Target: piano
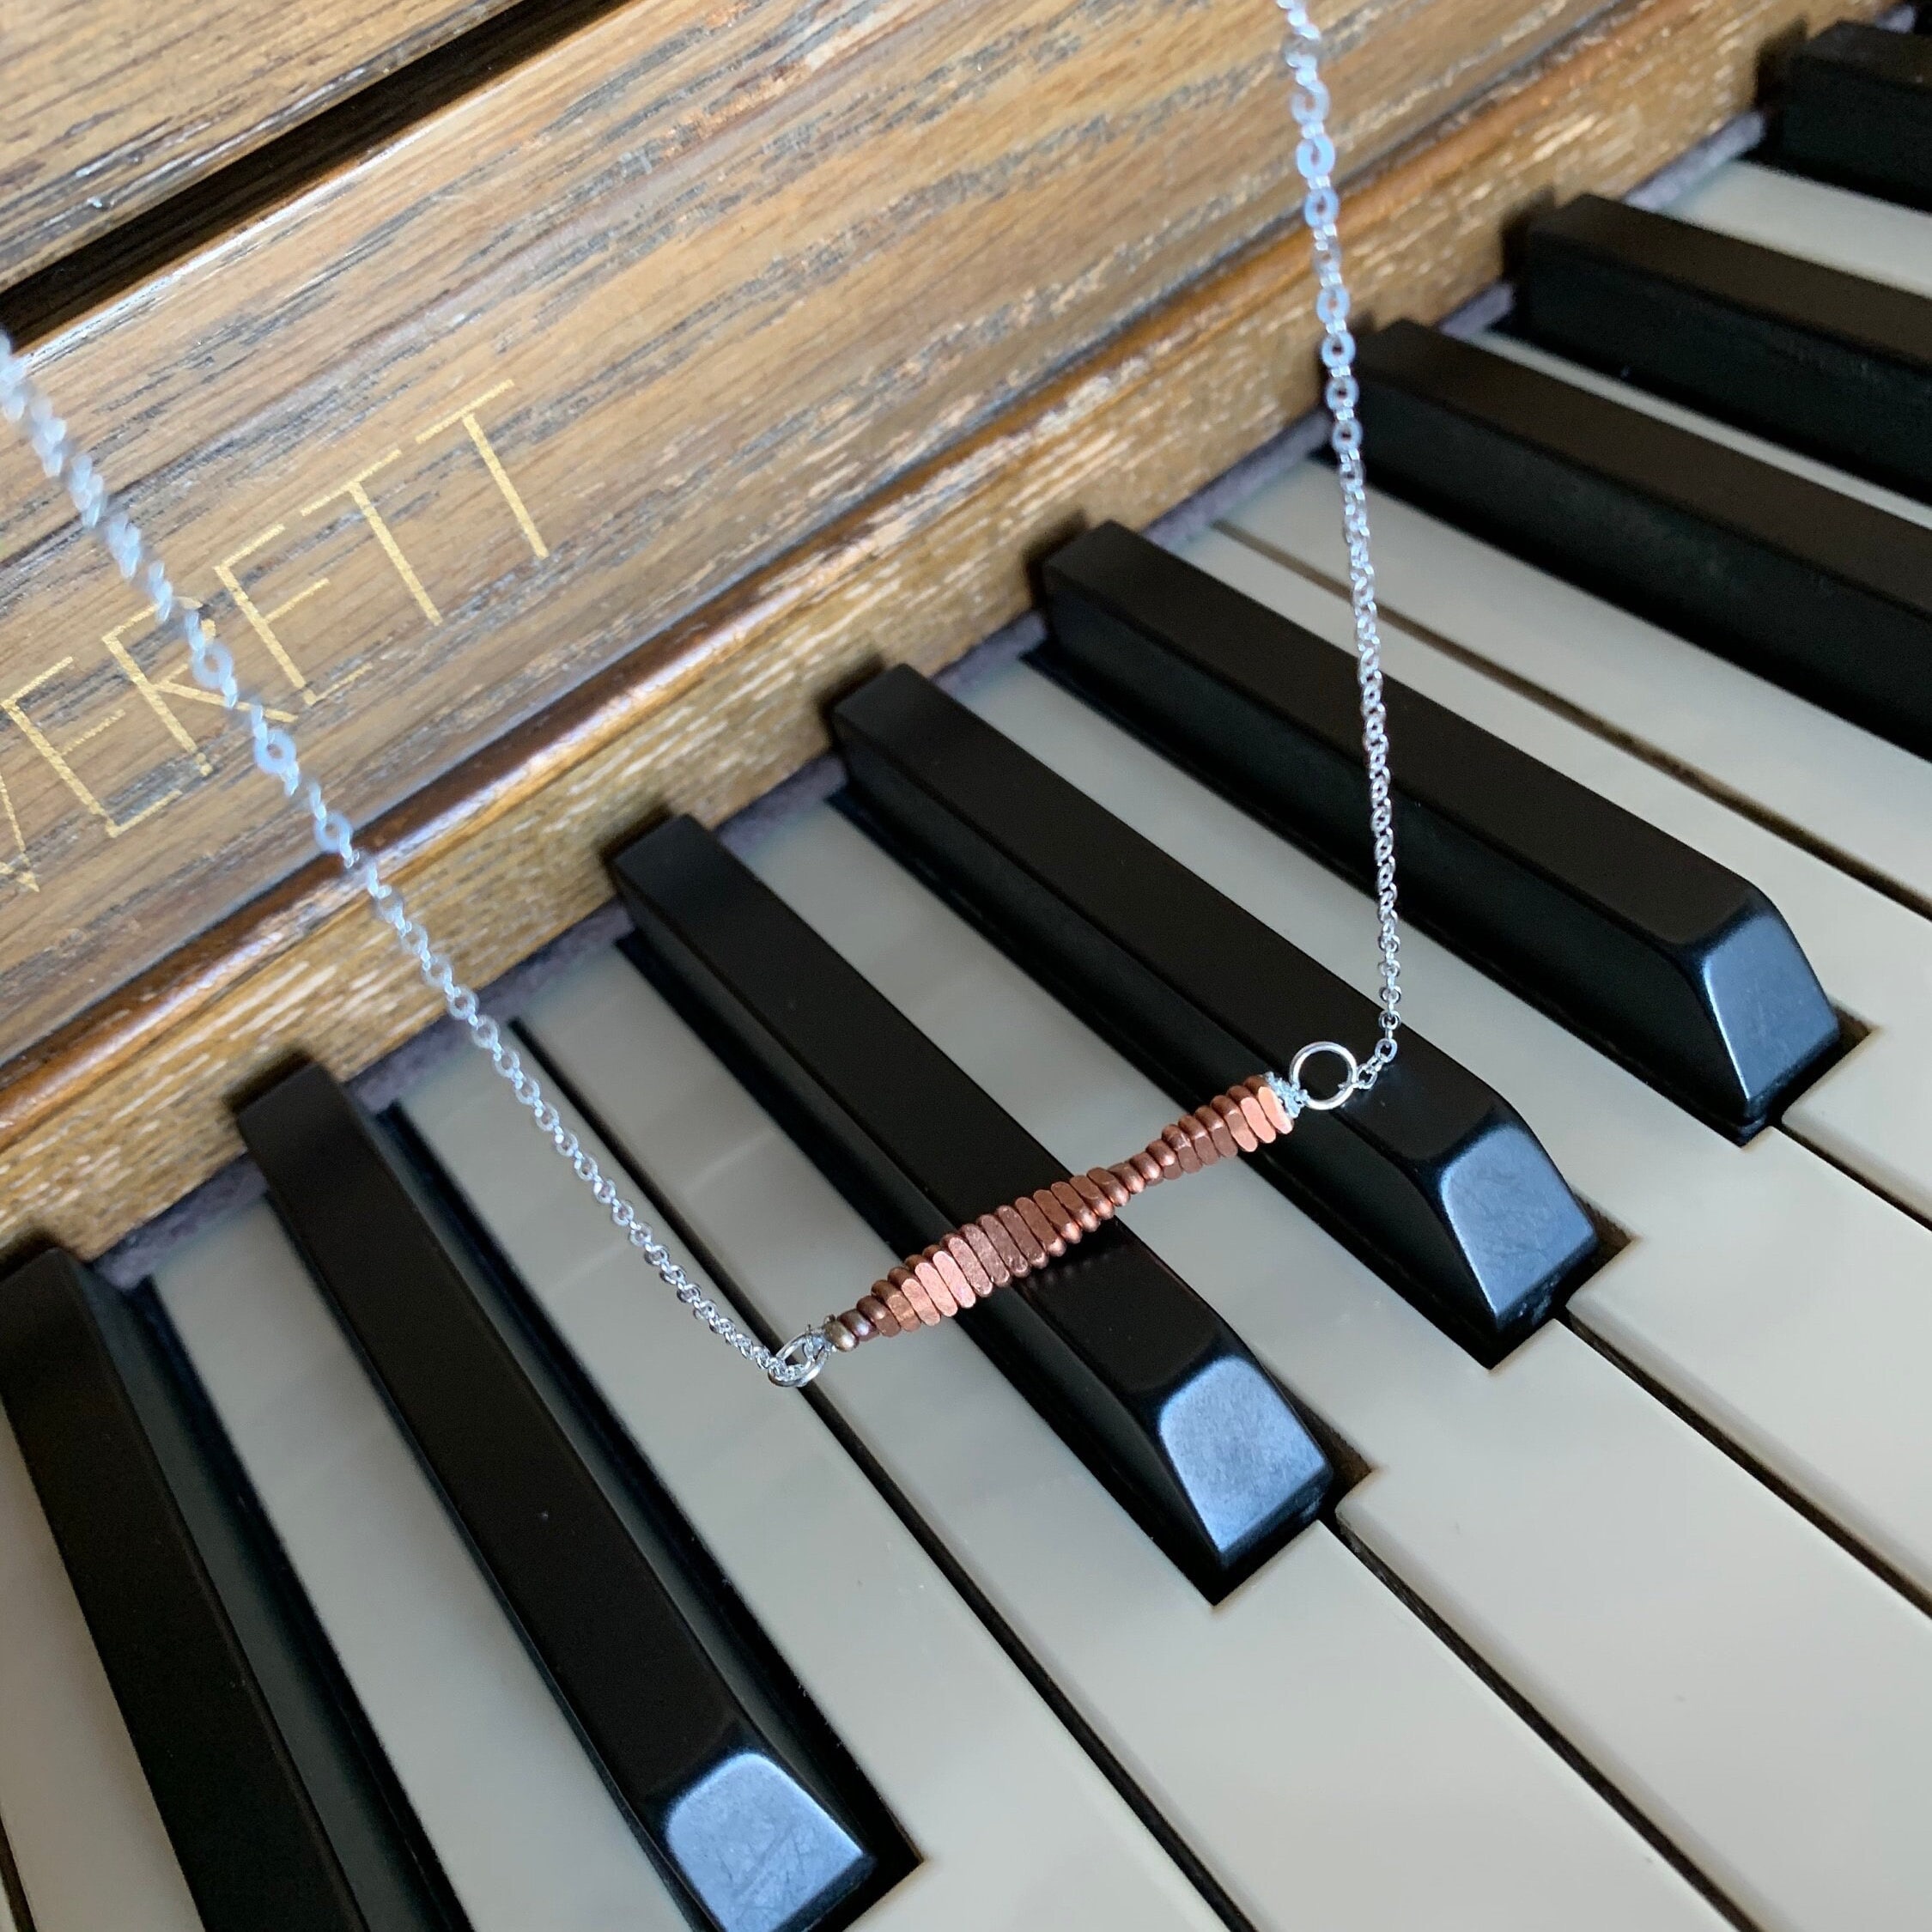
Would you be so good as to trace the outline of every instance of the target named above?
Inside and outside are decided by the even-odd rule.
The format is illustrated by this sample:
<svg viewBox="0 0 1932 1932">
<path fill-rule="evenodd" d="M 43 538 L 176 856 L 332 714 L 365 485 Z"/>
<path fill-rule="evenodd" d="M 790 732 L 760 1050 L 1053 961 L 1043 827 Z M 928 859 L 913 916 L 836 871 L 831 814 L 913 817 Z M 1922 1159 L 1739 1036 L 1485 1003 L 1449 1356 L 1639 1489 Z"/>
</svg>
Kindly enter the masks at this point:
<svg viewBox="0 0 1932 1932">
<path fill-rule="evenodd" d="M 1826 19 L 1771 0 L 1429 4 L 1332 24 L 1394 758 L 1409 1032 L 1372 1098 L 1133 1207 L 1067 1261 L 919 1339 L 868 1346 L 784 1395 L 693 1324 L 275 804 L 18 449 L 0 452 L 0 1932 L 828 1932 L 1049 1927 L 1110 1932 L 1905 1932 L 1932 1923 L 1932 49 L 1907 9 Z M 1375 978 L 1347 595 L 1269 7 L 451 3 L 287 11 L 202 0 L 192 23 L 116 3 L 21 27 L 0 215 L 0 320 L 373 839 L 578 1134 L 703 1290 L 773 1346 L 987 1202 L 1085 1168 L 1315 1035 L 1370 1038 Z"/>
</svg>

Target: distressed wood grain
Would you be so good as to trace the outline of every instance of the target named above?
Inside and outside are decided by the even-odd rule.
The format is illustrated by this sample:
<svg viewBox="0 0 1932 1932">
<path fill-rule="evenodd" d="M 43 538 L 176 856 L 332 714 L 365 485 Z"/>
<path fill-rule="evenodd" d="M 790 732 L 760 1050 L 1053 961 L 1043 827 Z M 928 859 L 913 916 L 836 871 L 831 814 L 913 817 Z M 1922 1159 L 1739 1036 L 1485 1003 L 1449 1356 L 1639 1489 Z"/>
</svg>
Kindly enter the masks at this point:
<svg viewBox="0 0 1932 1932">
<path fill-rule="evenodd" d="M 6 114 L 0 118 L 0 287 L 8 286 L 319 114 L 504 9 L 511 0 L 328 0 L 327 5 L 288 5 L 285 0 L 227 0 L 219 6 L 168 7 L 142 0 L 6 0 L 0 6 L 0 70 L 5 72 Z"/>
<path fill-rule="evenodd" d="M 893 659 L 937 666 L 1025 605 L 1024 560 L 1086 521 L 1109 515 L 1140 524 L 1236 459 L 1313 399 L 1313 343 L 1305 243 L 1292 233 L 1256 245 L 775 560 L 762 564 L 390 814 L 377 837 L 413 902 L 478 981 L 506 969 L 606 898 L 600 855 L 623 833 L 664 811 L 690 810 L 715 823 L 823 746 L 820 702 L 869 667 Z M 0 1242 L 40 1232 L 95 1254 L 234 1156 L 228 1098 L 292 1052 L 352 1073 L 432 1019 L 435 1008 L 382 930 L 313 866 L 241 910 L 21 1060 L 0 1100 Z M 1637 0 L 1384 167 L 1352 196 L 1345 224 L 1364 308 L 1379 317 L 1439 315 L 1496 276 L 1507 225 L 1546 199 L 1626 188 L 1749 103 L 1761 49 L 1809 15 L 1795 0 Z"/>
<path fill-rule="evenodd" d="M 39 373 L 258 686 L 300 726 L 307 759 L 357 818 L 382 811 L 920 465 L 1282 218 L 1294 198 L 1271 6 L 1250 0 L 636 0 L 617 8 L 39 345 Z M 287 875 L 306 856 L 301 824 L 276 811 L 168 643 L 12 451 L 0 465 L 0 1057 L 14 1056 Z M 1338 17 L 1334 74 L 1346 155 L 1376 155 L 1589 14 L 1596 0 L 1382 0 Z"/>
</svg>

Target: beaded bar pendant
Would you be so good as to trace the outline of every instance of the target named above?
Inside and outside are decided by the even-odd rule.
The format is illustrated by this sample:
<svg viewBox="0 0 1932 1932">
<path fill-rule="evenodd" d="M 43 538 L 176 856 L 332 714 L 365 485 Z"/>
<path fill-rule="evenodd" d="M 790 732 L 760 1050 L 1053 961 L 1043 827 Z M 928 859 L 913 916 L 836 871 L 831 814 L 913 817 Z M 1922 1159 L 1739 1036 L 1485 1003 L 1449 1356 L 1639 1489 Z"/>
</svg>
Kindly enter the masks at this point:
<svg viewBox="0 0 1932 1932">
<path fill-rule="evenodd" d="M 1294 1116 L 1267 1076 L 1257 1076 L 1171 1123 L 1143 1149 L 1121 1163 L 1076 1174 L 978 1217 L 892 1269 L 850 1309 L 829 1319 L 819 1331 L 835 1350 L 848 1352 L 866 1341 L 939 1324 L 1013 1281 L 1040 1271 L 1100 1227 L 1132 1198 L 1152 1186 L 1271 1143 L 1291 1132 Z"/>
</svg>

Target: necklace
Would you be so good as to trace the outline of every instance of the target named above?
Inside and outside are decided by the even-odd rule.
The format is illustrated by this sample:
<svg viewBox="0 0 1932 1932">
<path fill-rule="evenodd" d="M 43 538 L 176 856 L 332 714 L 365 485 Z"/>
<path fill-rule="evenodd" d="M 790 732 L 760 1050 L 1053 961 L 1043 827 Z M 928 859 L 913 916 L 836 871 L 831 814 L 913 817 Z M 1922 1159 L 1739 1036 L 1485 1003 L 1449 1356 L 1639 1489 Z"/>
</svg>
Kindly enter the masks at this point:
<svg viewBox="0 0 1932 1932">
<path fill-rule="evenodd" d="M 1325 125 L 1330 101 L 1318 70 L 1321 36 L 1301 0 L 1275 0 L 1286 27 L 1282 59 L 1291 80 L 1303 218 L 1311 239 L 1331 448 L 1336 460 L 1348 557 L 1375 875 L 1380 982 L 1378 1037 L 1364 1059 L 1335 1041 L 1313 1041 L 1295 1054 L 1286 1074 L 1265 1071 L 1180 1118 L 1127 1160 L 1074 1176 L 977 1217 L 891 1270 L 851 1308 L 771 1351 L 738 1324 L 689 1276 L 568 1127 L 469 987 L 355 840 L 355 826 L 303 772 L 292 734 L 273 722 L 261 698 L 240 688 L 231 653 L 204 629 L 197 608 L 183 601 L 88 456 L 77 448 L 3 331 L 0 331 L 0 412 L 26 436 L 48 478 L 64 487 L 82 525 L 100 541 L 125 581 L 140 583 L 161 624 L 173 624 L 187 646 L 193 679 L 247 726 L 255 767 L 308 816 L 317 850 L 336 860 L 544 1136 L 672 1292 L 708 1328 L 781 1388 L 803 1388 L 837 1352 L 941 1321 L 1012 1282 L 1046 1267 L 1149 1187 L 1256 1149 L 1290 1133 L 1302 1111 L 1330 1111 L 1370 1089 L 1397 1054 L 1400 1013 L 1400 945 L 1387 726 L 1348 294 L 1338 231 L 1335 149 Z M 1334 1059 L 1342 1070 L 1331 1091 L 1317 1097 L 1303 1084 L 1303 1070 L 1315 1059 Z"/>
</svg>

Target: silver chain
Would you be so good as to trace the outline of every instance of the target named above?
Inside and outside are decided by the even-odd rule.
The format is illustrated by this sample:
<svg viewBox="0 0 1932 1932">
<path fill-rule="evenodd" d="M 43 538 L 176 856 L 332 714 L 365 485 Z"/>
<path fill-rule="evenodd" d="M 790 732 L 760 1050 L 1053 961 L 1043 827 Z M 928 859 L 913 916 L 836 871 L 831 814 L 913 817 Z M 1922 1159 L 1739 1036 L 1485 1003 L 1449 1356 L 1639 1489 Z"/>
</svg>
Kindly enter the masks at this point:
<svg viewBox="0 0 1932 1932">
<path fill-rule="evenodd" d="M 247 724 L 256 768 L 307 812 L 318 850 L 337 860 L 476 1048 L 485 1054 L 534 1125 L 630 1242 L 696 1319 L 781 1387 L 809 1382 L 829 1350 L 821 1337 L 800 1337 L 775 1353 L 738 1325 L 690 1279 L 569 1127 L 507 1040 L 501 1024 L 482 1011 L 477 993 L 457 978 L 452 963 L 407 910 L 399 891 L 380 878 L 377 860 L 356 848 L 351 820 L 330 806 L 319 782 L 304 777 L 292 735 L 270 723 L 264 701 L 239 686 L 232 654 L 204 627 L 197 610 L 180 599 L 159 559 L 146 558 L 139 528 L 112 497 L 93 460 L 76 448 L 3 331 L 0 331 L 0 413 L 21 431 L 50 480 L 64 486 L 82 524 L 105 548 L 123 578 L 148 595 L 158 623 L 173 625 L 187 645 L 193 679 Z"/>
<path fill-rule="evenodd" d="M 255 767 L 307 811 L 318 851 L 336 859 L 477 1049 L 485 1054 L 539 1133 L 674 1294 L 707 1327 L 781 1387 L 800 1388 L 816 1377 L 832 1351 L 823 1334 L 810 1329 L 773 1352 L 738 1325 L 692 1280 L 568 1127 L 504 1036 L 393 887 L 380 878 L 377 859 L 357 848 L 351 820 L 329 805 L 320 783 L 304 775 L 291 733 L 270 723 L 265 702 L 240 687 L 231 653 L 206 630 L 197 608 L 180 600 L 159 559 L 149 558 L 137 526 L 112 497 L 92 459 L 78 448 L 0 330 L 0 413 L 26 437 L 49 479 L 65 488 L 82 525 L 103 545 L 122 577 L 147 594 L 158 623 L 174 625 L 188 648 L 192 677 L 248 726 Z M 1332 182 L 1335 151 L 1323 124 L 1330 103 L 1316 68 L 1320 34 L 1298 0 L 1276 0 L 1288 27 L 1283 59 L 1296 84 L 1291 108 L 1301 135 L 1295 161 L 1307 189 L 1303 212 L 1312 239 L 1333 449 L 1339 466 L 1348 553 L 1374 851 L 1381 958 L 1380 1038 L 1365 1062 L 1334 1042 L 1312 1042 L 1297 1054 L 1286 1078 L 1269 1076 L 1291 1111 L 1328 1109 L 1370 1086 L 1396 1055 L 1400 1002 L 1394 854 L 1379 633 L 1366 505 L 1350 308 L 1337 230 L 1339 200 Z M 1325 1098 L 1312 1098 L 1300 1083 L 1302 1067 L 1316 1054 L 1339 1055 L 1348 1069 L 1340 1087 Z"/>
<path fill-rule="evenodd" d="M 1347 1048 L 1334 1042 L 1313 1042 L 1297 1054 L 1286 1078 L 1268 1076 L 1291 1114 L 1306 1106 L 1324 1112 L 1370 1089 L 1396 1056 L 1400 1019 L 1400 934 L 1396 899 L 1396 865 L 1380 635 L 1363 459 L 1358 383 L 1353 372 L 1356 343 L 1348 325 L 1351 306 L 1337 226 L 1340 204 L 1332 178 L 1337 155 L 1325 124 L 1331 101 L 1317 69 L 1321 35 L 1300 0 L 1275 0 L 1286 26 L 1282 59 L 1294 84 L 1290 107 L 1300 135 L 1294 161 L 1306 189 L 1302 210 L 1311 240 L 1318 288 L 1315 307 L 1324 331 L 1320 358 L 1327 374 L 1323 398 L 1332 422 L 1329 442 L 1337 463 L 1347 551 L 1375 877 L 1380 961 L 1379 1036 L 1370 1054 L 1359 1063 Z M 1316 1054 L 1339 1057 L 1347 1071 L 1335 1092 L 1315 1101 L 1301 1084 L 1301 1069 Z"/>
</svg>

